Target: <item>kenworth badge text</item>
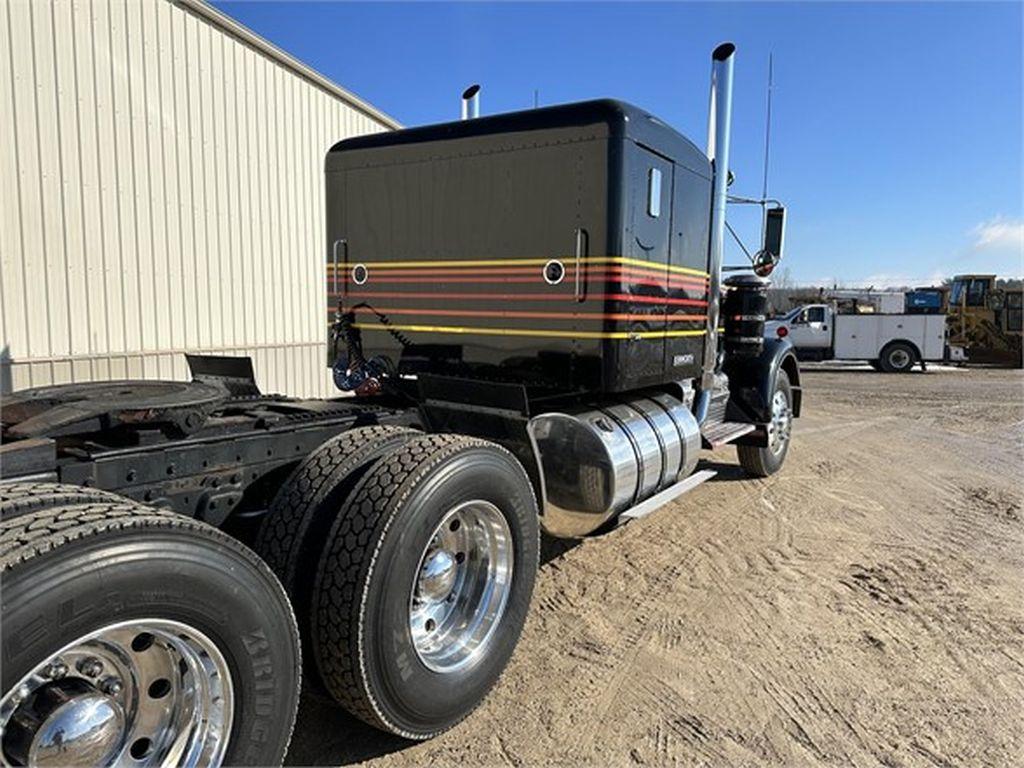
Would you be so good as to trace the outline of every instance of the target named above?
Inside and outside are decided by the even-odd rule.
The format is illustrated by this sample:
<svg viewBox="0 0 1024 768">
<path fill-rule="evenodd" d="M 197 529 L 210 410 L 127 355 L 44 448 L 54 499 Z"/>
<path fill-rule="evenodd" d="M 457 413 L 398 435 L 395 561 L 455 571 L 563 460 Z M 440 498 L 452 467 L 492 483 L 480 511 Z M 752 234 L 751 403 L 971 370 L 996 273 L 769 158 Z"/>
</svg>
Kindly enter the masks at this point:
<svg viewBox="0 0 1024 768">
<path fill-rule="evenodd" d="M 756 477 L 775 473 L 784 463 L 801 398 L 799 369 L 788 339 L 764 339 L 767 275 L 782 253 L 783 209 L 766 209 L 766 239 L 751 268 L 722 283 L 734 46 L 715 49 L 707 153 L 650 114 L 618 101 L 592 101 L 353 138 L 335 145 L 326 156 L 327 247 L 325 324 L 335 382 L 352 394 L 327 401 L 261 395 L 248 358 L 189 356 L 192 382 L 132 381 L 63 385 L 18 392 L 4 400 L 0 521 L 2 577 L 2 763 L 8 765 L 272 765 L 283 760 L 294 721 L 301 677 L 359 719 L 409 739 L 429 739 L 472 713 L 495 683 L 518 643 L 537 573 L 540 534 L 578 538 L 645 514 L 714 474 L 698 468 L 699 451 L 735 444 L 741 465 Z"/>
</svg>

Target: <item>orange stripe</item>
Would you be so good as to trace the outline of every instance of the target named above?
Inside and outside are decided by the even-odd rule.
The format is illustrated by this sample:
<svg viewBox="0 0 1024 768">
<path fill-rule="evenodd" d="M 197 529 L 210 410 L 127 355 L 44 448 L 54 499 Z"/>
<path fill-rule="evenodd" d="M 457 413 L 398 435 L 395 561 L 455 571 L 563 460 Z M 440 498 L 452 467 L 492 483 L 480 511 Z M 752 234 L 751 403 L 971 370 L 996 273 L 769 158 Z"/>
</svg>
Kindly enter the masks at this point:
<svg viewBox="0 0 1024 768">
<path fill-rule="evenodd" d="M 464 269 L 526 267 L 542 267 L 552 260 L 573 264 L 578 257 L 561 254 L 553 257 L 490 259 L 438 259 L 405 261 L 401 259 L 364 262 L 358 259 L 347 260 L 342 269 L 348 270 L 349 264 L 355 265 L 362 264 L 370 269 L 390 271 L 403 269 L 418 270 L 447 268 Z M 650 260 L 619 256 L 607 256 L 589 255 L 584 258 L 586 265 L 595 267 L 605 265 L 664 270 L 670 273 L 707 279 L 711 276 L 705 271 L 673 264 L 656 264 L 653 268 Z M 333 261 L 327 261 L 326 265 L 327 271 L 337 271 L 338 267 Z"/>
<path fill-rule="evenodd" d="M 505 267 L 501 268 L 491 267 L 459 268 L 399 268 L 386 270 L 386 275 L 411 276 L 456 276 L 471 273 L 475 275 L 531 275 L 542 276 L 543 266 L 534 266 L 532 267 Z M 375 270 L 371 267 L 367 270 L 376 276 L 384 274 L 385 270 Z M 574 268 L 569 265 L 564 265 L 567 272 Z"/>
<path fill-rule="evenodd" d="M 586 274 L 598 274 L 623 275 L 645 277 L 654 277 L 662 279 L 668 278 L 670 282 L 686 282 L 698 284 L 707 284 L 709 279 L 693 276 L 688 276 L 669 273 L 663 268 L 641 268 L 625 266 L 610 266 L 588 270 Z"/>
<path fill-rule="evenodd" d="M 388 276 L 466 276 L 471 270 L 472 276 L 509 275 L 532 275 L 541 276 L 543 267 L 509 267 L 505 268 L 477 267 L 470 270 L 466 268 L 402 268 L 386 270 Z M 674 281 L 683 281 L 707 284 L 707 278 L 669 273 L 665 266 L 658 267 L 614 266 L 595 265 L 595 267 L 583 270 L 589 275 L 631 275 L 645 277 L 669 278 Z M 571 263 L 563 263 L 567 277 L 575 274 L 575 265 Z M 380 279 L 385 270 L 374 270 L 371 267 L 370 271 L 375 279 Z M 334 267 L 328 265 L 329 271 Z"/>
<path fill-rule="evenodd" d="M 432 269 L 415 268 L 379 270 L 370 269 L 370 279 L 376 282 L 410 282 L 409 278 L 420 278 L 426 276 L 459 278 L 476 280 L 490 276 L 534 276 L 535 281 L 542 279 L 542 267 L 491 268 L 486 266 L 471 269 L 442 268 Z M 663 282 L 667 279 L 670 283 L 689 284 L 697 286 L 706 286 L 709 280 L 705 278 L 669 273 L 665 267 L 605 266 L 596 265 L 591 268 L 585 268 L 584 273 L 589 277 L 627 276 L 648 279 L 656 279 Z M 575 265 L 565 263 L 566 278 L 573 278 L 575 274 Z M 346 282 L 352 281 L 351 274 L 346 274 Z"/>
<path fill-rule="evenodd" d="M 448 293 L 400 291 L 353 291 L 346 296 L 336 293 L 328 293 L 329 298 L 345 298 L 356 301 L 382 298 L 462 300 L 466 299 L 481 300 L 546 301 L 559 301 L 571 303 L 574 297 L 570 293 L 522 294 L 494 293 L 490 292 L 478 293 L 467 292 L 463 293 L 452 292 Z M 696 299 L 650 296 L 614 293 L 610 294 L 586 294 L 586 300 L 612 300 L 630 303 L 651 304 L 661 304 L 702 307 L 707 306 L 707 301 Z"/>
<path fill-rule="evenodd" d="M 520 311 L 513 310 L 505 311 L 424 309 L 393 308 L 375 308 L 376 312 L 385 316 L 396 315 L 428 315 L 458 317 L 552 319 L 574 320 L 581 319 L 668 322 L 690 322 L 707 320 L 705 315 L 626 314 L 610 313 L 587 313 Z M 374 312 L 367 307 L 355 307 L 357 311 Z"/>
<path fill-rule="evenodd" d="M 619 276 L 618 283 L 623 286 L 637 286 L 641 285 L 664 289 L 665 290 L 689 290 L 698 292 L 702 294 L 707 293 L 708 287 L 706 283 L 698 283 L 672 280 L 667 282 L 662 278 L 650 278 L 623 276 Z M 603 276 L 608 279 L 617 277 L 615 275 Z"/>
<path fill-rule="evenodd" d="M 674 279 L 667 281 L 662 277 L 640 277 L 632 278 L 622 275 L 588 274 L 588 278 L 602 278 L 627 277 L 627 280 L 619 280 L 619 284 L 644 285 L 661 288 L 698 290 L 704 293 L 707 289 L 707 284 L 685 280 L 678 280 Z M 447 284 L 527 284 L 544 285 L 538 277 L 504 276 L 497 280 L 492 277 L 476 277 L 455 276 L 443 278 L 443 282 Z M 424 277 L 399 277 L 395 278 L 373 274 L 367 283 L 372 285 L 387 284 L 420 284 L 424 283 Z M 567 276 L 566 281 L 571 284 L 573 276 Z M 354 284 L 349 278 L 345 283 Z"/>
</svg>

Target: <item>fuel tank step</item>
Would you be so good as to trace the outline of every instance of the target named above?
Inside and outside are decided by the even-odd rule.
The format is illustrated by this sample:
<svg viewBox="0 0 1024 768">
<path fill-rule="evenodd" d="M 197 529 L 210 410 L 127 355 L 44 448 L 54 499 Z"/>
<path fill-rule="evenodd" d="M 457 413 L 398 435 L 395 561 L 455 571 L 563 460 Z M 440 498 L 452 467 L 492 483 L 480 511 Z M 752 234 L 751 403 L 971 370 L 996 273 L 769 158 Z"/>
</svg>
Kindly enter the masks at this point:
<svg viewBox="0 0 1024 768">
<path fill-rule="evenodd" d="M 717 474 L 715 470 L 700 470 L 680 481 L 643 502 L 623 512 L 619 517 L 617 525 L 621 526 L 630 521 L 644 517 L 687 492 L 702 484 Z"/>
<path fill-rule="evenodd" d="M 704 426 L 701 431 L 702 441 L 704 448 L 717 449 L 756 429 L 756 424 L 724 421 Z"/>
</svg>

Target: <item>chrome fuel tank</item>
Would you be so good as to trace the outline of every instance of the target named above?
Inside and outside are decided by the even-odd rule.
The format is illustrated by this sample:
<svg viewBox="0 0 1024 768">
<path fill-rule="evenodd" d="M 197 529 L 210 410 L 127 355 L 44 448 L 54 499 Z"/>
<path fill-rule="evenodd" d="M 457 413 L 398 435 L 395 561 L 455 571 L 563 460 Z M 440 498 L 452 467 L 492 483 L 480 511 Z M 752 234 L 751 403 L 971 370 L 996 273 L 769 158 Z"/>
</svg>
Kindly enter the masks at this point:
<svg viewBox="0 0 1024 768">
<path fill-rule="evenodd" d="M 689 475 L 695 467 L 701 445 L 698 424 L 683 402 L 663 392 L 655 392 L 570 413 L 546 413 L 532 418 L 529 428 L 542 468 L 546 497 L 541 523 L 549 534 L 564 537 L 581 536 L 591 532 L 616 515 L 640 503 Z"/>
</svg>

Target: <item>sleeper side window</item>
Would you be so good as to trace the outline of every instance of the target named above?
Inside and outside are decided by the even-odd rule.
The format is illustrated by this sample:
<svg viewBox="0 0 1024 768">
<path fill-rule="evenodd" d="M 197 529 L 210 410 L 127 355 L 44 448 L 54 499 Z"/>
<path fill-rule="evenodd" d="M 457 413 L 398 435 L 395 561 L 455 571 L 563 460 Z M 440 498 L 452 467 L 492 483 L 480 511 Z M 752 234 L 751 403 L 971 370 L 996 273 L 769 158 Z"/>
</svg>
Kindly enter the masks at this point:
<svg viewBox="0 0 1024 768">
<path fill-rule="evenodd" d="M 647 211 L 648 215 L 655 218 L 659 217 L 661 212 L 662 176 L 660 169 L 654 168 L 650 168 L 648 172 L 648 200 Z"/>
</svg>

